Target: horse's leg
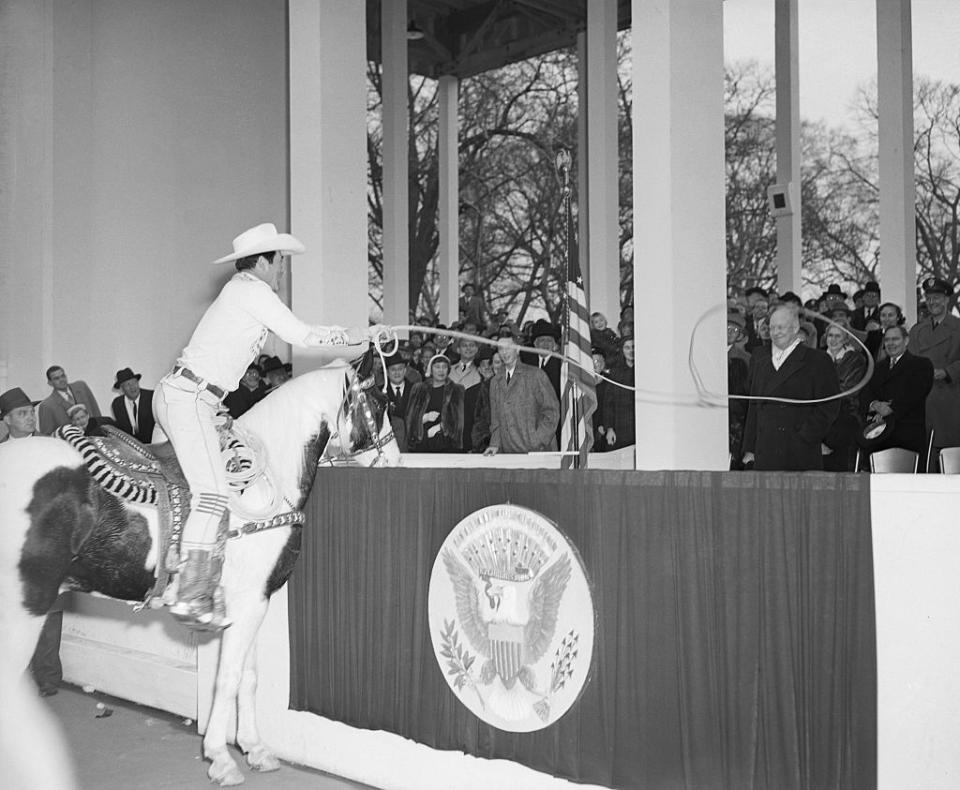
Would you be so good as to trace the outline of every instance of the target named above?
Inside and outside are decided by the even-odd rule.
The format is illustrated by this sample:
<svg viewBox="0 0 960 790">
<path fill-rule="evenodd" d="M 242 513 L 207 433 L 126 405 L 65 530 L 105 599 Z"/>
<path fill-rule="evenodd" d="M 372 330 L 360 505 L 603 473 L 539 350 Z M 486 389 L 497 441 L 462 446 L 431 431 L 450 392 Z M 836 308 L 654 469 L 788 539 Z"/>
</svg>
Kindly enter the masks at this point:
<svg viewBox="0 0 960 790">
<path fill-rule="evenodd" d="M 238 696 L 245 659 L 262 621 L 266 608 L 266 603 L 259 591 L 247 590 L 228 598 L 228 615 L 234 624 L 223 632 L 220 655 L 212 707 L 203 743 L 204 756 L 212 762 L 207 777 L 221 786 L 233 786 L 243 783 L 244 777 L 236 763 L 227 750 L 227 725 Z"/>
<path fill-rule="evenodd" d="M 262 772 L 278 770 L 280 766 L 279 761 L 262 742 L 256 723 L 257 659 L 257 647 L 256 634 L 265 615 L 269 604 L 268 599 L 261 599 L 262 603 L 258 608 L 256 628 L 244 661 L 237 699 L 238 719 L 237 744 L 245 754 L 247 762 L 251 769 Z"/>
</svg>

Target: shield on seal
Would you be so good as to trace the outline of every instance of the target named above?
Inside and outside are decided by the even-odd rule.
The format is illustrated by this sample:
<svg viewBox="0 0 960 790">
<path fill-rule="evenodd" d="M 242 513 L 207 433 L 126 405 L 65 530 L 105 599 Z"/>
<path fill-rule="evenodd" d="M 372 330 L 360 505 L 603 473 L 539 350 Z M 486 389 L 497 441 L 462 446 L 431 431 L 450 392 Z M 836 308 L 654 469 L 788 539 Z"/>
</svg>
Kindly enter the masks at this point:
<svg viewBox="0 0 960 790">
<path fill-rule="evenodd" d="M 502 623 L 490 623 L 488 631 L 488 635 L 491 641 L 491 657 L 497 672 L 507 688 L 511 687 L 523 665 L 524 634 L 525 626 Z"/>
</svg>

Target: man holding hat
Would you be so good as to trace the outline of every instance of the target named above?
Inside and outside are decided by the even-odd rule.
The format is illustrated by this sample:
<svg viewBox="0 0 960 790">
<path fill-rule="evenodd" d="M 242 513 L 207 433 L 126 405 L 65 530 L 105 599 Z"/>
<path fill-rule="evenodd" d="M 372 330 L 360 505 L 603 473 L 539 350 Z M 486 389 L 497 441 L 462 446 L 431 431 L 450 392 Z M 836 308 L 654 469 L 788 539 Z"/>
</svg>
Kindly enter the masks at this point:
<svg viewBox="0 0 960 790">
<path fill-rule="evenodd" d="M 2 436 L 0 436 L 0 443 L 35 435 L 37 427 L 37 419 L 35 407 L 40 401 L 31 401 L 21 388 L 17 387 L 6 391 L 0 397 L 0 419 L 3 423 Z"/>
<path fill-rule="evenodd" d="M 934 366 L 934 382 L 926 402 L 926 422 L 927 436 L 933 430 L 933 451 L 931 455 L 931 472 L 939 469 L 939 448 L 960 446 L 960 320 L 948 312 L 949 301 L 953 294 L 953 287 L 941 278 L 929 277 L 922 284 L 928 315 L 911 328 L 909 334 L 909 347 L 914 354 L 928 358 Z"/>
<path fill-rule="evenodd" d="M 236 271 L 206 311 L 170 373 L 161 380 L 153 400 L 156 419 L 172 443 L 191 491 L 191 510 L 184 525 L 181 558 L 177 579 L 177 600 L 171 609 L 172 614 L 187 625 L 214 630 L 228 626 L 219 589 L 222 555 L 214 553 L 221 524 L 228 516 L 228 489 L 215 421 L 225 394 L 236 389 L 250 362 L 257 358 L 270 331 L 284 341 L 300 347 L 356 344 L 358 354 L 370 338 L 370 330 L 308 325 L 295 316 L 275 293 L 284 273 L 286 256 L 305 252 L 303 244 L 291 235 L 279 232 L 272 223 L 262 223 L 235 237 L 232 252 L 213 263 L 235 262 Z"/>
<path fill-rule="evenodd" d="M 145 444 L 151 443 L 155 424 L 153 410 L 153 391 L 141 388 L 139 382 L 143 374 L 134 374 L 131 368 L 127 367 L 117 371 L 113 389 L 123 393 L 112 401 L 111 410 L 117 427 Z"/>
</svg>

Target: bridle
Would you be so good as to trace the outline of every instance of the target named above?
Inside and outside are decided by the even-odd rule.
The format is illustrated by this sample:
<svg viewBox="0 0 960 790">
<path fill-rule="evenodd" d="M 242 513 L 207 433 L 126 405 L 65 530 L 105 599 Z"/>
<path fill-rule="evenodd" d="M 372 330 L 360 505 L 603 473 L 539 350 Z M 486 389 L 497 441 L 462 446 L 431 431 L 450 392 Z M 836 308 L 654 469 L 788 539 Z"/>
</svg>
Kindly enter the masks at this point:
<svg viewBox="0 0 960 790">
<path fill-rule="evenodd" d="M 377 457 L 370 466 L 379 466 L 387 463 L 384 448 L 395 439 L 393 430 L 382 437 L 374 419 L 370 403 L 368 392 L 375 384 L 373 376 L 362 380 L 352 366 L 347 374 L 349 383 L 346 393 L 348 407 L 346 411 L 352 416 L 359 412 L 370 435 L 373 439 L 370 445 L 346 451 L 340 438 L 345 435 L 349 436 L 349 431 L 342 421 L 344 410 L 338 410 L 336 429 L 330 436 L 318 462 L 318 466 L 333 466 L 350 465 L 358 456 L 376 450 Z M 338 452 L 332 455 L 330 451 L 335 439 Z M 386 409 L 384 413 L 386 419 Z"/>
</svg>

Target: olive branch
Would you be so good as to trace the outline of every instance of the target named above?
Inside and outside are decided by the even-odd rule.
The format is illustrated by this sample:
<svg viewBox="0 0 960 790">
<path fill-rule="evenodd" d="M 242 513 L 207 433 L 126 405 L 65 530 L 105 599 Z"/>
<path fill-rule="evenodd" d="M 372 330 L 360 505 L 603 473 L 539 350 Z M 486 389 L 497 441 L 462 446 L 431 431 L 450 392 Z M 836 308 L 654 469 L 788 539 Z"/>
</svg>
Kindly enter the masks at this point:
<svg viewBox="0 0 960 790">
<path fill-rule="evenodd" d="M 453 685 L 456 690 L 461 691 L 467 686 L 474 688 L 480 698 L 481 704 L 485 705 L 477 690 L 473 679 L 470 674 L 470 670 L 476 658 L 459 641 L 459 634 L 455 627 L 455 620 L 444 620 L 444 627 L 441 633 L 441 644 L 440 655 L 447 659 L 447 674 L 453 677 Z"/>
</svg>

